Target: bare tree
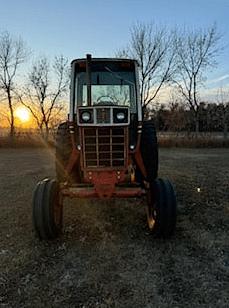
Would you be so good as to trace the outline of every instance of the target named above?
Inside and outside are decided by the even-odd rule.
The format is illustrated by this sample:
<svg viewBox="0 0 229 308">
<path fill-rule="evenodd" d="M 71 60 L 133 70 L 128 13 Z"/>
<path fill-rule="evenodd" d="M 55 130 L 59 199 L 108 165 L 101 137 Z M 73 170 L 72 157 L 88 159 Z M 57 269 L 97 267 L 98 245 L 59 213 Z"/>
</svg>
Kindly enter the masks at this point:
<svg viewBox="0 0 229 308">
<path fill-rule="evenodd" d="M 50 62 L 46 56 L 40 57 L 35 63 L 34 61 L 31 71 L 28 76 L 29 81 L 25 91 L 26 95 L 22 98 L 22 96 L 20 97 L 21 103 L 29 109 L 36 122 L 39 129 L 42 135 L 46 140 L 48 139 L 51 122 L 64 108 L 64 103 L 60 100 L 65 93 L 67 92 L 69 83 L 69 70 L 68 61 L 61 55 L 59 58 L 55 57 L 54 63 L 51 70 Z M 56 78 L 52 84 L 51 80 L 51 76 Z"/>
<path fill-rule="evenodd" d="M 217 64 L 215 60 L 221 49 L 218 45 L 222 35 L 218 32 L 216 22 L 210 27 L 205 29 L 191 30 L 184 29 L 180 34 L 176 44 L 176 61 L 178 65 L 178 74 L 173 81 L 178 91 L 182 94 L 193 113 L 195 118 L 196 128 L 197 134 L 199 130 L 199 121 L 198 116 L 200 101 L 200 89 L 204 82 L 204 74 L 208 69 L 212 68 Z"/>
<path fill-rule="evenodd" d="M 2 90 L 4 94 L 4 100 L 7 101 L 8 107 L 9 107 L 10 115 L 8 118 L 10 125 L 10 137 L 13 138 L 15 129 L 14 124 L 14 107 L 13 96 L 16 86 L 15 80 L 18 70 L 19 66 L 25 62 L 29 58 L 30 53 L 24 42 L 21 37 L 16 39 L 11 36 L 8 31 L 0 33 L 0 90 Z"/>
<path fill-rule="evenodd" d="M 157 26 L 153 23 L 148 24 L 142 23 L 136 23 L 131 28 L 131 38 L 130 43 L 127 47 L 122 49 L 117 52 L 116 56 L 125 58 L 129 57 L 138 60 L 140 68 L 140 90 L 142 106 L 145 107 L 151 103 L 156 97 L 166 82 L 170 81 L 172 76 L 176 73 L 175 50 L 175 46 L 176 30 L 169 31 L 163 26 Z"/>
</svg>

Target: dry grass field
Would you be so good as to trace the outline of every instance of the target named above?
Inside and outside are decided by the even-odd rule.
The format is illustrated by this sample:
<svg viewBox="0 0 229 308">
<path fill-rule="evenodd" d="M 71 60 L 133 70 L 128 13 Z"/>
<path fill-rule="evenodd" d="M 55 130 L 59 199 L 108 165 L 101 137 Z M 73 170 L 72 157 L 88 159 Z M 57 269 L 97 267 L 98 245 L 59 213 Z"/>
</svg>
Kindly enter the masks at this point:
<svg viewBox="0 0 229 308">
<path fill-rule="evenodd" d="M 229 149 L 160 148 L 160 166 L 159 175 L 172 181 L 176 190 L 178 202 L 178 218 L 176 231 L 170 239 L 154 239 L 148 232 L 145 219 L 144 200 L 112 200 L 105 202 L 94 200 L 66 200 L 64 206 L 64 223 L 63 234 L 55 241 L 40 241 L 34 237 L 31 215 L 31 197 L 34 186 L 42 178 L 55 176 L 53 149 L 41 148 L 0 148 L 0 307 L 14 308 L 49 307 L 112 308 L 171 307 L 189 307 L 224 308 L 229 307 Z"/>
</svg>

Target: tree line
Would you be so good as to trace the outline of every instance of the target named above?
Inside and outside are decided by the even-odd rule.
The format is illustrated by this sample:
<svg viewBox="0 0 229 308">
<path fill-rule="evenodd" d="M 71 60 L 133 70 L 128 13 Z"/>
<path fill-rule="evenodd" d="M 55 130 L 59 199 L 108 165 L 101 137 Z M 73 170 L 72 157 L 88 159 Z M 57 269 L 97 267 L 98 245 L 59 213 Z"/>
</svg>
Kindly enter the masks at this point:
<svg viewBox="0 0 229 308">
<path fill-rule="evenodd" d="M 184 104 L 175 103 L 171 103 L 167 106 L 162 105 L 156 109 L 155 107 L 148 110 L 149 116 L 152 118 L 156 128 L 158 131 L 181 132 L 195 132 L 195 119 L 192 112 L 189 108 L 185 108 Z M 201 102 L 199 105 L 199 132 L 223 132 L 225 138 L 227 137 L 229 124 L 229 102 L 225 103 L 213 103 Z"/>
<path fill-rule="evenodd" d="M 177 108 L 181 108 L 185 114 L 192 114 L 192 129 L 198 131 L 202 129 L 200 115 L 210 110 L 202 109 L 201 90 L 205 82 L 205 75 L 208 70 L 214 68 L 217 64 L 217 57 L 223 49 L 221 45 L 222 34 L 218 30 L 216 23 L 208 27 L 195 29 L 185 27 L 180 30 L 176 27 L 169 29 L 165 26 L 156 24 L 152 22 L 148 24 L 137 22 L 130 27 L 130 39 L 128 45 L 122 48 L 116 52 L 116 57 L 136 59 L 139 63 L 140 91 L 142 107 L 146 111 L 154 105 L 159 93 L 168 87 L 173 87 L 182 98 L 183 106 L 169 108 L 170 112 L 177 112 Z M 47 56 L 42 56 L 35 60 L 28 70 L 24 84 L 19 84 L 19 68 L 28 61 L 31 56 L 31 52 L 22 38 L 15 38 L 5 31 L 0 34 L 0 115 L 8 120 L 10 127 L 10 136 L 14 137 L 15 127 L 14 114 L 15 106 L 19 103 L 28 108 L 37 126 L 43 135 L 47 138 L 50 127 L 64 108 L 63 96 L 68 92 L 69 78 L 69 64 L 66 58 L 62 55 L 53 59 L 52 64 Z M 169 110 L 161 109 L 158 114 L 165 114 Z M 189 110 L 186 110 L 187 105 Z"/>
</svg>

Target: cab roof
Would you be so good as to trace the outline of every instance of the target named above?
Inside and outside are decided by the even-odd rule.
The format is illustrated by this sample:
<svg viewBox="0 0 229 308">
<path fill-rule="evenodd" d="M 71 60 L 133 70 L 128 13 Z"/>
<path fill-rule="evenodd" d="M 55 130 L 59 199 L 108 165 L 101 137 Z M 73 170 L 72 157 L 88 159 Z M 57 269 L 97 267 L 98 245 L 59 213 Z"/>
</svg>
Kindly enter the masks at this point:
<svg viewBox="0 0 229 308">
<path fill-rule="evenodd" d="M 127 62 L 132 63 L 138 65 L 138 64 L 137 60 L 133 59 L 119 58 L 91 58 L 91 62 L 109 62 L 107 61 L 112 62 Z M 84 63 L 88 60 L 85 58 L 81 58 L 79 59 L 75 59 L 71 62 L 71 66 L 72 65 L 80 63 Z"/>
</svg>

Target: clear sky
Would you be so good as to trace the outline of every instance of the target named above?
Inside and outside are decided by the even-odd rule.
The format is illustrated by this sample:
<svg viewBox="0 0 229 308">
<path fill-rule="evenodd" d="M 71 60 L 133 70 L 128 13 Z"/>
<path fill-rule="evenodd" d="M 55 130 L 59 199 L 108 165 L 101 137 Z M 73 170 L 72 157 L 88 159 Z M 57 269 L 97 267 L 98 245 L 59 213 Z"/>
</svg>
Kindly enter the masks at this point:
<svg viewBox="0 0 229 308">
<path fill-rule="evenodd" d="M 128 42 L 130 38 L 130 28 L 133 23 L 137 21 L 148 23 L 152 21 L 158 24 L 166 25 L 170 27 L 176 26 L 181 27 L 185 26 L 197 28 L 211 26 L 215 20 L 217 22 L 219 31 L 223 32 L 225 45 L 229 44 L 229 0 L 222 1 L 194 0 L 0 0 L 0 32 L 7 30 L 14 36 L 21 36 L 33 51 L 35 57 L 45 53 L 49 56 L 56 56 L 63 54 L 70 62 L 72 59 L 84 57 L 87 53 L 91 53 L 94 57 L 112 57 L 117 50 L 125 46 Z M 208 76 L 207 86 L 213 88 L 229 85 L 229 70 L 228 47 L 218 59 L 220 65 L 212 72 Z"/>
</svg>

